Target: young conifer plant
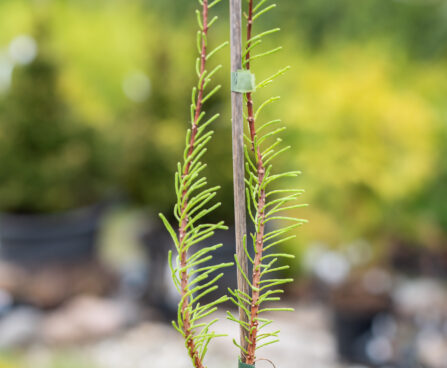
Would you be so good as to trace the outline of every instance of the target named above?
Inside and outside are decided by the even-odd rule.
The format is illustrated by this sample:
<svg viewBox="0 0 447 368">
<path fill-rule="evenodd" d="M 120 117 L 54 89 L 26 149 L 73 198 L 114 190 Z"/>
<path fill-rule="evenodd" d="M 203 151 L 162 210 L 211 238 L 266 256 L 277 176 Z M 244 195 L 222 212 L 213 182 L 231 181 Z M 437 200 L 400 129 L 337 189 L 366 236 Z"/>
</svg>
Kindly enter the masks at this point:
<svg viewBox="0 0 447 368">
<path fill-rule="evenodd" d="M 220 64 L 208 72 L 209 59 L 224 47 L 225 43 L 208 53 L 208 34 L 217 17 L 210 19 L 209 10 L 222 0 L 198 0 L 201 10 L 197 10 L 198 27 L 197 44 L 199 54 L 196 65 L 197 83 L 192 92 L 191 117 L 191 128 L 187 130 L 183 161 L 178 164 L 175 176 L 176 203 L 174 207 L 174 215 L 179 224 L 177 233 L 164 216 L 160 215 L 175 244 L 176 256 L 169 252 L 169 263 L 174 284 L 181 297 L 178 307 L 177 321 L 173 321 L 173 326 L 185 338 L 185 346 L 195 368 L 204 368 L 204 358 L 211 340 L 220 335 L 211 330 L 217 319 L 202 320 L 216 311 L 218 305 L 230 299 L 247 317 L 247 322 L 227 311 L 228 318 L 239 324 L 240 328 L 246 331 L 246 340 L 241 344 L 234 340 L 234 344 L 241 350 L 240 367 L 253 367 L 258 360 L 257 350 L 278 341 L 279 330 L 264 329 L 274 322 L 264 316 L 264 312 L 281 311 L 292 311 L 292 308 L 272 307 L 266 303 L 279 301 L 283 285 L 293 280 L 271 276 L 288 269 L 289 265 L 280 265 L 280 259 L 294 257 L 277 248 L 296 236 L 289 233 L 306 221 L 288 215 L 289 211 L 306 206 L 297 202 L 303 191 L 298 189 L 281 188 L 282 179 L 299 176 L 299 171 L 277 173 L 273 167 L 273 160 L 289 149 L 278 136 L 286 128 L 279 126 L 282 120 L 263 121 L 262 111 L 280 97 L 271 97 L 255 106 L 254 91 L 244 93 L 248 128 L 245 136 L 246 182 L 247 213 L 253 224 L 254 231 L 250 235 L 250 245 L 245 237 L 243 244 L 245 254 L 252 267 L 252 275 L 246 272 L 235 254 L 236 265 L 249 287 L 249 292 L 229 289 L 230 297 L 224 296 L 210 303 L 201 305 L 199 299 L 217 289 L 216 282 L 224 275 L 215 273 L 233 264 L 227 263 L 209 266 L 203 265 L 212 259 L 212 253 L 223 244 L 201 247 L 202 242 L 213 236 L 215 230 L 226 229 L 223 222 L 212 224 L 202 222 L 204 217 L 214 211 L 221 203 L 211 204 L 217 193 L 219 186 L 209 187 L 203 173 L 206 166 L 202 161 L 213 132 L 208 130 L 209 125 L 217 119 L 219 114 L 205 119 L 204 103 L 219 90 L 220 86 L 209 88 L 212 76 L 221 68 Z M 257 19 L 275 8 L 276 4 L 269 4 L 270 0 L 246 0 L 248 8 L 246 15 L 247 31 L 242 63 L 245 73 L 252 72 L 252 63 L 280 51 L 281 46 L 264 51 L 257 51 L 266 37 L 280 31 L 276 28 L 255 33 L 254 26 Z M 265 88 L 290 68 L 286 66 L 259 83 L 255 89 Z"/>
<path fill-rule="evenodd" d="M 289 233 L 306 221 L 288 215 L 288 211 L 306 206 L 296 202 L 303 191 L 299 189 L 280 188 L 281 179 L 299 176 L 299 171 L 276 173 L 273 167 L 274 160 L 283 153 L 290 149 L 290 146 L 282 146 L 282 140 L 277 136 L 286 129 L 280 125 L 282 120 L 263 121 L 262 113 L 265 108 L 277 101 L 280 97 L 271 97 L 255 106 L 253 92 L 246 92 L 244 96 L 248 126 L 248 133 L 245 137 L 246 175 L 246 194 L 248 215 L 254 226 L 254 232 L 250 234 L 250 247 L 245 238 L 243 244 L 246 256 L 253 270 L 251 277 L 245 273 L 236 255 L 235 260 L 242 275 L 249 286 L 249 294 L 245 293 L 240 290 L 229 290 L 233 302 L 247 314 L 248 322 L 241 320 L 228 311 L 229 319 L 235 321 L 246 331 L 248 336 L 244 347 L 234 340 L 234 344 L 242 351 L 242 363 L 253 366 L 257 360 L 257 351 L 263 347 L 279 341 L 279 330 L 266 332 L 265 327 L 272 325 L 272 320 L 264 317 L 264 312 L 281 311 L 293 311 L 291 308 L 265 306 L 264 304 L 281 300 L 279 295 L 283 293 L 281 286 L 294 280 L 271 276 L 288 269 L 289 265 L 279 265 L 280 258 L 293 258 L 293 256 L 278 250 L 279 246 L 295 237 Z M 254 33 L 254 27 L 257 19 L 275 8 L 277 4 L 269 4 L 269 0 L 247 0 L 248 11 L 244 13 L 246 20 L 246 42 L 243 54 L 243 69 L 252 72 L 252 64 L 281 50 L 280 46 L 264 51 L 258 51 L 266 37 L 278 32 L 279 27 Z M 274 80 L 288 71 L 291 67 L 284 67 L 256 85 L 256 89 L 264 88 L 270 85 Z M 248 250 L 252 245 L 253 253 Z"/>
<path fill-rule="evenodd" d="M 206 146 L 214 134 L 207 128 L 219 117 L 219 113 L 206 119 L 204 105 L 221 87 L 220 85 L 210 88 L 213 75 L 220 69 L 220 64 L 209 70 L 208 68 L 211 57 L 226 46 L 225 42 L 209 52 L 208 33 L 218 16 L 210 18 L 210 10 L 222 0 L 197 0 L 201 9 L 196 11 L 198 24 L 197 41 L 198 56 L 196 62 L 197 85 L 193 87 L 190 117 L 191 127 L 187 131 L 183 161 L 178 163 L 175 175 L 175 189 L 177 198 L 173 213 L 178 223 L 178 232 L 175 231 L 164 215 L 160 215 L 175 244 L 176 256 L 174 261 L 172 251 L 169 252 L 169 263 L 174 284 L 181 297 L 178 307 L 177 321 L 173 321 L 173 326 L 185 338 L 185 346 L 195 368 L 204 368 L 204 360 L 210 341 L 219 335 L 211 330 L 217 319 L 204 322 L 204 318 L 215 312 L 218 304 L 227 301 L 228 297 L 224 296 L 210 303 L 200 304 L 201 298 L 217 289 L 216 283 L 224 274 L 215 272 L 233 264 L 227 263 L 209 266 L 205 265 L 212 259 L 212 252 L 221 247 L 221 244 L 205 247 L 200 246 L 203 241 L 212 237 L 216 229 L 226 229 L 223 222 L 213 223 L 204 223 L 203 219 L 218 207 L 220 203 L 211 204 L 220 186 L 209 187 L 203 172 L 207 165 L 201 161 L 207 150 Z"/>
</svg>

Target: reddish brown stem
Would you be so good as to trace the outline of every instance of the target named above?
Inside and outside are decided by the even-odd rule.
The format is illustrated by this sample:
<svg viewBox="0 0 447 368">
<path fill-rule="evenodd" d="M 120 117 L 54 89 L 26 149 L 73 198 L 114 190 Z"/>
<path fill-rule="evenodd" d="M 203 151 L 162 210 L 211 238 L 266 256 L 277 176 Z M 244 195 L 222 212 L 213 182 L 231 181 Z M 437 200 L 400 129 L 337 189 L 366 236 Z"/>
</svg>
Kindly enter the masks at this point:
<svg viewBox="0 0 447 368">
<path fill-rule="evenodd" d="M 205 78 L 203 78 L 205 72 L 207 55 L 207 47 L 206 39 L 208 32 L 208 0 L 203 0 L 202 21 L 203 27 L 200 60 L 200 79 L 201 81 L 198 92 L 194 117 L 192 124 L 187 160 L 190 158 L 194 150 L 195 141 L 198 129 L 198 122 L 202 109 L 204 90 Z M 195 368 L 204 368 L 201 358 L 193 339 L 193 333 L 188 309 L 189 305 L 189 300 L 185 296 L 189 289 L 189 273 L 185 270 L 181 272 L 181 292 L 183 299 L 181 307 L 183 322 L 183 331 L 185 336 L 187 349 L 190 356 L 193 361 Z M 182 201 L 183 205 L 181 209 L 181 216 L 183 219 L 180 224 L 179 231 L 180 266 L 183 270 L 187 265 L 187 251 L 185 248 L 186 229 L 188 224 L 188 216 L 185 212 L 187 207 L 188 202 L 186 197 L 188 188 L 184 188 L 182 195 Z M 189 174 L 191 166 L 191 160 L 188 161 L 184 169 L 182 180 Z"/>
<path fill-rule="evenodd" d="M 261 267 L 263 251 L 265 226 L 265 215 L 266 193 L 262 186 L 265 176 L 265 168 L 261 151 L 258 145 L 255 153 L 256 157 L 257 172 L 257 176 L 259 187 L 257 210 L 259 224 L 257 224 L 256 241 L 255 247 L 256 251 L 253 268 L 252 283 L 254 287 L 252 291 L 252 301 L 249 325 L 250 327 L 248 351 L 246 358 L 246 364 L 254 364 L 256 360 L 256 348 L 258 329 L 259 299 L 260 295 Z M 251 93 L 246 93 L 247 105 L 247 113 L 251 139 L 252 149 L 255 152 L 255 139 L 256 135 L 255 118 L 252 95 Z M 247 29 L 247 49 L 249 49 L 251 45 L 253 21 L 253 0 L 249 0 L 249 7 Z M 251 69 L 250 60 L 250 52 L 247 51 L 246 56 L 245 65 L 247 70 Z"/>
</svg>

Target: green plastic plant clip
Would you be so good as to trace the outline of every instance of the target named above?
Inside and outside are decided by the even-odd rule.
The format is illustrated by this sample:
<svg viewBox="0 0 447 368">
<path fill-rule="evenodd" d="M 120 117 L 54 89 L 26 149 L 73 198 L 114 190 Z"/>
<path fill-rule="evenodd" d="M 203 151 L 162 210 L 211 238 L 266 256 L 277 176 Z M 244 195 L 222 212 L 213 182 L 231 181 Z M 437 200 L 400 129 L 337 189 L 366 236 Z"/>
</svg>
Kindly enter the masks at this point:
<svg viewBox="0 0 447 368">
<path fill-rule="evenodd" d="M 255 76 L 254 74 L 247 70 L 240 70 L 231 73 L 231 88 L 232 92 L 244 93 L 255 92 L 256 89 Z"/>
<path fill-rule="evenodd" d="M 255 365 L 252 365 L 244 363 L 240 360 L 239 359 L 239 363 L 238 368 L 255 368 Z"/>
</svg>

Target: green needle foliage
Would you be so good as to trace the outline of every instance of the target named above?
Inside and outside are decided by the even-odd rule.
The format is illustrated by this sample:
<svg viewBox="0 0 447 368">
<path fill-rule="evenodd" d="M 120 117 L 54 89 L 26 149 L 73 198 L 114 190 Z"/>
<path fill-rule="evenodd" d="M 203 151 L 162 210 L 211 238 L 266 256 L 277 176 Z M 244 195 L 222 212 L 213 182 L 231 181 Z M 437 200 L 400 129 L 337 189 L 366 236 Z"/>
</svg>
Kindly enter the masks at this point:
<svg viewBox="0 0 447 368">
<path fill-rule="evenodd" d="M 289 233 L 306 221 L 288 215 L 288 211 L 305 206 L 297 202 L 303 191 L 299 189 L 277 189 L 282 180 L 299 175 L 298 171 L 275 173 L 272 162 L 291 147 L 282 145 L 282 140 L 277 136 L 286 129 L 280 125 L 281 120 L 268 121 L 258 126 L 263 110 L 280 98 L 278 97 L 268 98 L 255 110 L 252 93 L 245 93 L 246 115 L 250 133 L 246 137 L 246 182 L 247 210 L 255 230 L 250 236 L 254 253 L 250 252 L 245 238 L 244 245 L 245 253 L 253 268 L 252 276 L 245 274 L 235 255 L 236 264 L 249 285 L 250 293 L 246 294 L 239 290 L 230 290 L 232 301 L 247 314 L 248 323 L 241 320 L 228 311 L 229 319 L 239 323 L 248 333 L 248 350 L 233 341 L 244 353 L 244 363 L 253 365 L 256 360 L 256 350 L 278 341 L 279 331 L 264 330 L 272 324 L 272 320 L 263 317 L 264 312 L 279 311 L 292 311 L 292 308 L 267 307 L 267 303 L 281 300 L 279 295 L 283 293 L 282 286 L 294 280 L 286 278 L 274 278 L 276 273 L 286 270 L 290 266 L 278 264 L 281 258 L 294 258 L 278 249 L 281 244 L 295 237 Z M 247 33 L 243 65 L 245 70 L 251 70 L 251 62 L 260 60 L 281 50 L 281 47 L 255 53 L 265 38 L 277 32 L 279 27 L 253 34 L 253 25 L 257 19 L 275 8 L 276 4 L 269 4 L 269 0 L 248 0 L 247 23 Z M 259 89 L 268 86 L 277 78 L 285 73 L 290 67 L 285 67 L 259 83 L 255 88 Z"/>
<path fill-rule="evenodd" d="M 212 204 L 219 186 L 209 187 L 203 172 L 207 165 L 201 161 L 207 150 L 206 146 L 213 136 L 213 131 L 208 130 L 209 125 L 217 119 L 219 114 L 205 119 L 206 114 L 203 110 L 204 103 L 208 100 L 219 90 L 221 86 L 209 87 L 213 76 L 222 66 L 215 66 L 209 72 L 207 68 L 209 60 L 227 44 L 225 43 L 210 51 L 208 49 L 208 31 L 218 17 L 209 18 L 209 10 L 222 0 L 198 0 L 201 10 L 196 10 L 199 29 L 197 36 L 197 48 L 199 55 L 196 62 L 197 84 L 192 90 L 191 117 L 191 127 L 187 132 L 183 161 L 178 163 L 175 179 L 175 188 L 177 199 L 174 209 L 174 215 L 178 223 L 178 232 L 175 231 L 164 215 L 159 214 L 174 242 L 177 254 L 174 261 L 172 251 L 169 252 L 169 263 L 174 284 L 182 298 L 179 303 L 177 321 L 173 321 L 173 326 L 185 338 L 185 344 L 194 367 L 204 368 L 203 361 L 210 342 L 214 337 L 220 336 L 211 330 L 217 319 L 204 322 L 203 319 L 216 311 L 217 305 L 229 299 L 226 295 L 210 303 L 200 305 L 201 298 L 217 289 L 216 283 L 224 274 L 215 272 L 233 264 L 227 263 L 209 266 L 205 265 L 212 259 L 212 252 L 221 247 L 221 244 L 204 247 L 199 246 L 213 235 L 216 229 L 226 229 L 223 222 L 213 223 L 203 223 L 204 218 L 218 207 L 220 203 Z"/>
</svg>

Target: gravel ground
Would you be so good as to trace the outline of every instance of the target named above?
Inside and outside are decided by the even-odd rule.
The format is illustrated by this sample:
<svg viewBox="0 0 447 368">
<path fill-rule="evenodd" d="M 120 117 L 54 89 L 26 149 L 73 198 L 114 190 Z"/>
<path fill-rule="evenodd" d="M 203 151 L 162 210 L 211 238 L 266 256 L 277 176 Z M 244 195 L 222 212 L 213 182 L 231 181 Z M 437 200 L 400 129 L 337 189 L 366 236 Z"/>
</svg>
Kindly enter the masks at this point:
<svg viewBox="0 0 447 368">
<path fill-rule="evenodd" d="M 41 345 L 36 345 L 26 350 L 24 362 L 20 367 L 27 368 L 171 368 L 191 368 L 191 364 L 186 352 L 182 338 L 169 324 L 149 321 L 137 325 L 120 334 L 87 344 L 65 348 L 58 348 Z M 276 313 L 274 328 L 281 329 L 280 342 L 266 347 L 259 351 L 258 358 L 267 358 L 275 363 L 276 368 L 347 368 L 337 363 L 335 342 L 330 330 L 328 318 L 328 311 L 321 306 L 299 305 L 293 313 Z M 229 335 L 228 337 L 218 338 L 213 341 L 207 356 L 206 366 L 212 368 L 226 368 L 237 367 L 237 349 L 231 342 L 238 334 L 237 325 L 225 319 L 225 315 L 221 314 L 215 331 Z M 259 361 L 256 368 L 272 368 L 271 364 L 266 361 Z M 366 368 L 358 366 L 349 368 Z"/>
<path fill-rule="evenodd" d="M 130 330 L 120 337 L 111 338 L 89 347 L 86 352 L 100 368 L 144 368 L 148 367 L 161 368 L 191 368 L 190 362 L 186 354 L 181 337 L 169 325 L 157 323 L 146 323 Z M 342 368 L 336 364 L 336 356 L 334 340 L 330 333 L 326 319 L 327 314 L 321 307 L 301 306 L 293 313 L 276 315 L 275 328 L 281 328 L 281 342 L 264 348 L 259 353 L 259 358 L 265 357 L 273 361 L 277 368 L 283 367 L 294 368 L 302 367 L 323 368 Z M 221 368 L 236 367 L 237 350 L 231 342 L 232 338 L 238 333 L 236 325 L 221 316 L 221 320 L 216 327 L 217 331 L 228 334 L 231 338 L 220 338 L 215 340 L 208 354 L 207 366 L 215 368 Z M 261 360 L 256 366 L 260 368 L 271 367 L 269 363 Z"/>
</svg>

